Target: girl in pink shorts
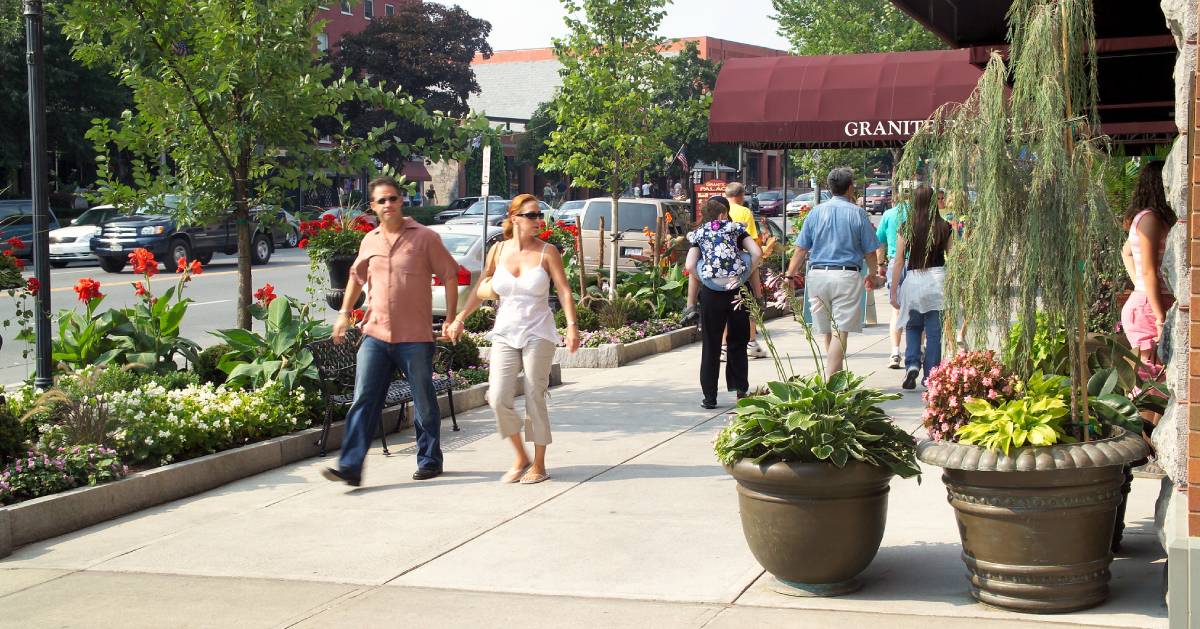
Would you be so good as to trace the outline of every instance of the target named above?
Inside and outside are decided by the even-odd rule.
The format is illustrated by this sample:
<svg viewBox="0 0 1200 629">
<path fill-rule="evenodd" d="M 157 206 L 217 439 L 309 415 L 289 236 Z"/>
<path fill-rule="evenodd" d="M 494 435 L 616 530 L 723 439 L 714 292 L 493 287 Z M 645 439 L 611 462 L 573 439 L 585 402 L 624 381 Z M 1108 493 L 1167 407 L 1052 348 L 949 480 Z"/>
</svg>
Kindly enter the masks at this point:
<svg viewBox="0 0 1200 629">
<path fill-rule="evenodd" d="M 1129 235 L 1121 253 L 1125 267 L 1135 289 L 1122 310 L 1122 326 L 1132 348 L 1140 354 L 1142 365 L 1139 370 L 1143 378 L 1154 378 L 1161 372 L 1157 359 L 1157 347 L 1160 339 L 1167 310 L 1173 305 L 1174 300 L 1162 274 L 1161 265 L 1166 236 L 1178 219 L 1166 200 L 1162 177 L 1163 161 L 1147 163 L 1142 169 L 1125 220 Z"/>
</svg>

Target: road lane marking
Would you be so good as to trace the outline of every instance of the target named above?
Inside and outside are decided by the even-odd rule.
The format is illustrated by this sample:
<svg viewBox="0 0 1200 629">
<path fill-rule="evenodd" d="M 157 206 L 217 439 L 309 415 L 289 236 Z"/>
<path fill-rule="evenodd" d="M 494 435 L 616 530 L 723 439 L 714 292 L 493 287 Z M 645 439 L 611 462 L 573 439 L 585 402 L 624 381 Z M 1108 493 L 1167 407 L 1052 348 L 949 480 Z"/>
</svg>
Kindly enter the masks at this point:
<svg viewBox="0 0 1200 629">
<path fill-rule="evenodd" d="M 229 299 L 223 299 L 225 300 L 220 300 L 201 302 L 194 302 L 189 305 L 193 306 L 201 306 L 214 304 L 225 303 L 233 301 Z"/>
</svg>

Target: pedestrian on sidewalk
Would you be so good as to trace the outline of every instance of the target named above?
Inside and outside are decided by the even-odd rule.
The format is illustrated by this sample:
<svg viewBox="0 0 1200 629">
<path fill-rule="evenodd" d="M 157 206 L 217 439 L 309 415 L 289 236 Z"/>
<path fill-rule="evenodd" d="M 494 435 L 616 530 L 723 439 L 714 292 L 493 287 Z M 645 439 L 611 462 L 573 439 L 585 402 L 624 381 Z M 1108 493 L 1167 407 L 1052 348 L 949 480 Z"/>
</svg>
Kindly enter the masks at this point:
<svg viewBox="0 0 1200 629">
<path fill-rule="evenodd" d="M 362 343 L 358 350 L 354 400 L 348 412 L 338 467 L 323 470 L 324 477 L 357 486 L 361 483 L 365 455 L 379 425 L 388 387 L 397 369 L 404 374 L 412 388 L 418 469 L 412 476 L 415 481 L 433 478 L 443 473 L 443 454 L 440 447 L 440 415 L 433 383 L 432 295 L 426 280 L 419 282 L 412 279 L 436 276 L 443 282 L 447 314 L 457 312 L 457 264 L 436 233 L 403 214 L 401 186 L 391 177 L 381 177 L 369 182 L 369 197 L 381 224 L 364 236 L 346 288 L 343 303 L 332 332 L 334 343 L 344 343 L 346 331 L 352 323 L 351 315 L 365 284 L 370 284 Z"/>
<path fill-rule="evenodd" d="M 729 219 L 742 224 L 750 236 L 758 244 L 761 250 L 762 243 L 753 213 L 745 204 L 745 186 L 740 182 L 731 182 L 726 187 L 725 196 L 729 204 Z M 747 348 L 748 356 L 757 359 L 766 357 L 766 353 L 756 340 L 757 331 L 755 323 L 751 320 Z M 749 279 L 752 286 L 758 286 L 761 282 L 758 270 L 754 269 Z"/>
<path fill-rule="evenodd" d="M 702 341 L 700 377 L 703 396 L 701 406 L 707 409 L 715 409 L 717 402 L 717 386 L 723 342 L 726 358 L 726 383 L 728 391 L 735 391 L 738 399 L 746 396 L 749 388 L 747 348 L 750 326 L 749 309 L 741 303 L 742 289 L 761 261 L 761 249 L 742 224 L 729 219 L 729 203 L 724 197 L 716 196 L 708 200 L 703 209 L 703 223 L 686 236 L 691 244 L 686 264 L 689 274 L 688 310 L 693 312 L 699 300 Z M 753 298 L 760 297 L 761 287 L 752 286 Z"/>
<path fill-rule="evenodd" d="M 892 275 L 891 266 L 898 264 L 903 268 L 903 262 L 897 262 L 896 253 L 896 244 L 900 228 L 906 218 L 909 209 L 908 190 L 902 190 L 899 195 L 899 203 L 885 211 L 876 230 L 876 236 L 882 243 L 878 253 L 879 259 L 879 271 L 890 283 Z M 892 344 L 889 365 L 890 369 L 902 369 L 901 340 L 900 311 L 893 307 L 889 327 L 889 331 Z M 889 290 L 893 287 L 889 284 Z"/>
<path fill-rule="evenodd" d="M 915 389 L 918 374 L 923 385 L 933 368 L 940 364 L 943 323 L 945 267 L 946 256 L 952 245 L 953 228 L 943 217 L 936 203 L 933 189 L 923 183 L 914 191 L 909 223 L 897 239 L 895 263 L 892 267 L 890 299 L 893 308 L 900 312 L 899 324 L 906 332 L 905 367 L 906 371 L 902 386 L 906 391 Z"/>
<path fill-rule="evenodd" d="M 561 342 L 549 303 L 549 290 L 553 282 L 567 322 L 565 345 L 572 354 L 578 349 L 580 341 L 572 294 L 559 251 L 537 237 L 544 230 L 544 216 L 535 196 L 523 193 L 512 200 L 503 227 L 505 239 L 491 250 L 480 282 L 488 281 L 499 298 L 494 327 L 490 334 L 491 348 L 488 401 L 496 416 L 499 436 L 510 441 L 516 454 L 513 465 L 500 479 L 505 483 L 535 484 L 549 479 L 545 459 L 547 446 L 552 442 L 547 403 L 550 371 L 557 347 Z M 463 332 L 465 319 L 481 304 L 480 295 L 472 293 L 463 309 L 448 327 L 447 332 L 456 337 Z M 523 422 L 513 406 L 518 376 L 523 373 L 526 417 Z M 521 440 L 523 426 L 525 441 L 535 444 L 532 462 Z"/>
<path fill-rule="evenodd" d="M 821 336 L 826 354 L 826 371 L 829 376 L 843 369 L 848 334 L 862 331 L 862 289 L 872 290 L 882 286 L 883 278 L 877 273 L 877 250 L 880 245 L 874 229 L 864 209 L 853 202 L 855 194 L 852 168 L 840 167 L 829 172 L 827 183 L 833 196 L 830 200 L 819 204 L 807 215 L 797 239 L 797 247 L 785 276 L 794 279 L 807 267 L 806 280 L 814 330 Z M 859 274 L 865 261 L 867 272 L 865 279 Z M 837 335 L 833 334 L 832 325 L 836 325 Z"/>
</svg>

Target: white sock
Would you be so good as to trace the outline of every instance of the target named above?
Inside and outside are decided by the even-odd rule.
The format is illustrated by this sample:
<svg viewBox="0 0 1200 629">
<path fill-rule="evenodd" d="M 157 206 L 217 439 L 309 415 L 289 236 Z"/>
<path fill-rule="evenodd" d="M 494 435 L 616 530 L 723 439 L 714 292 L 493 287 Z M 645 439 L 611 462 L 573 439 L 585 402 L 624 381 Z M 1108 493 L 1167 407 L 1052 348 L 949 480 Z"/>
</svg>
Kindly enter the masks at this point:
<svg viewBox="0 0 1200 629">
<path fill-rule="evenodd" d="M 893 346 L 892 349 L 892 355 L 899 355 L 900 353 L 900 347 L 898 346 Z"/>
</svg>

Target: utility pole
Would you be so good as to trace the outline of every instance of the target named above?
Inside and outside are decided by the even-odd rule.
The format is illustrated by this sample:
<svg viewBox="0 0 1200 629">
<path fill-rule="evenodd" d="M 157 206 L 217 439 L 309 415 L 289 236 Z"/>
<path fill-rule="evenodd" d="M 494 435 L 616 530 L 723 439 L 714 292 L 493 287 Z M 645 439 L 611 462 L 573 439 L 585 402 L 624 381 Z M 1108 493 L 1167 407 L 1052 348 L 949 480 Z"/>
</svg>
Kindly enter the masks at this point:
<svg viewBox="0 0 1200 629">
<path fill-rule="evenodd" d="M 52 386 L 51 340 L 49 323 L 50 291 L 48 256 L 48 199 L 46 159 L 43 50 L 43 11 L 42 0 L 23 0 L 23 13 L 26 31 L 29 122 L 31 162 L 31 186 L 33 210 L 33 233 L 32 252 L 35 276 L 39 283 L 35 304 L 34 322 L 35 340 L 35 388 L 46 389 Z"/>
</svg>

